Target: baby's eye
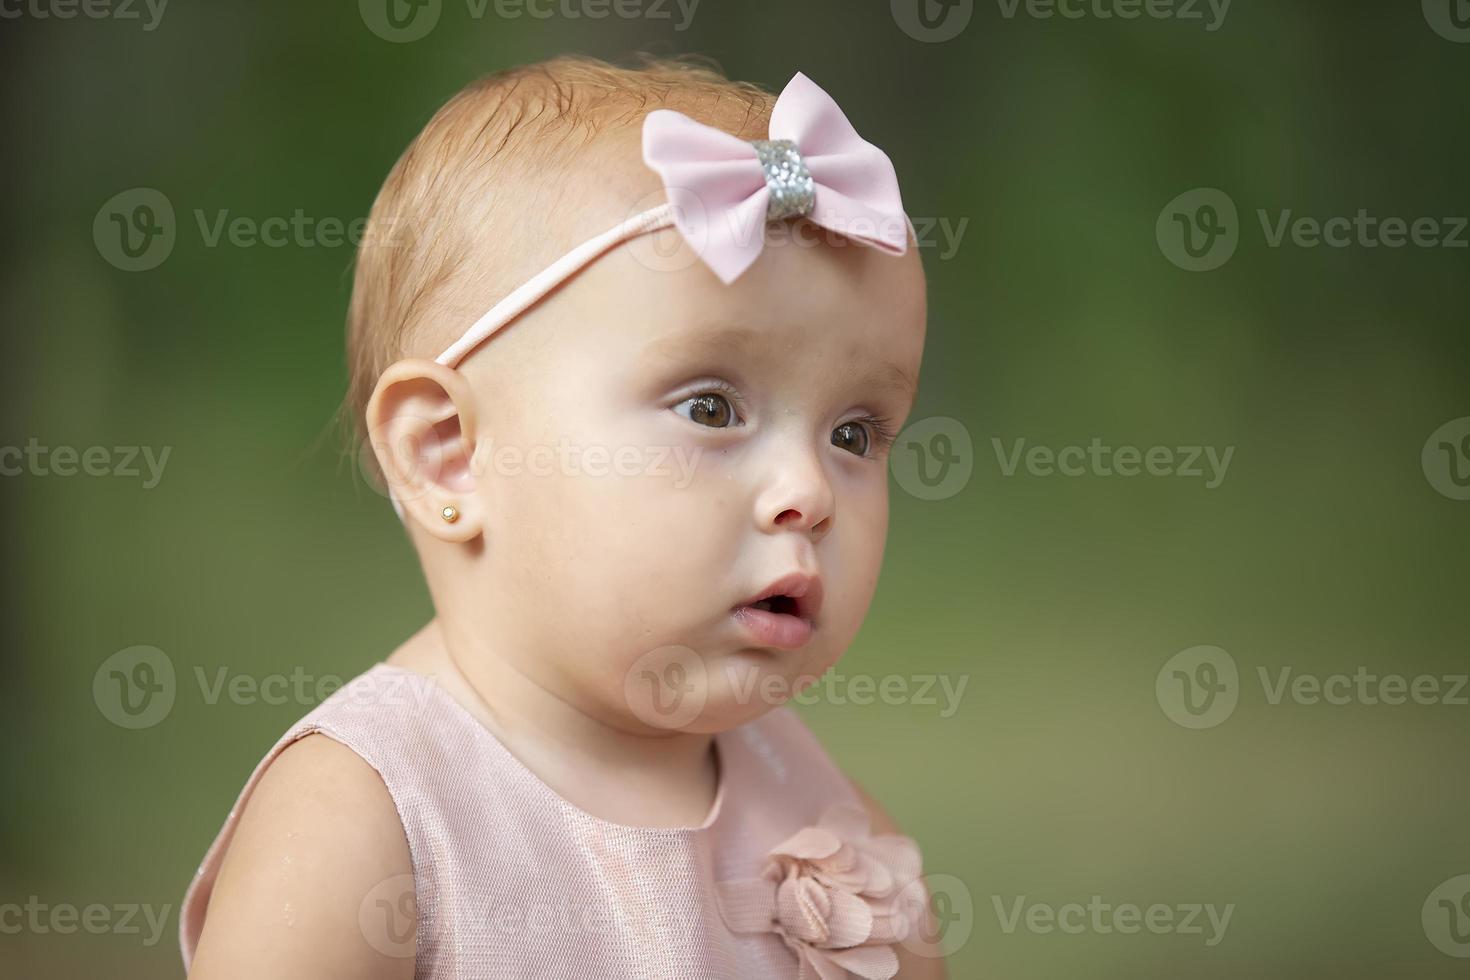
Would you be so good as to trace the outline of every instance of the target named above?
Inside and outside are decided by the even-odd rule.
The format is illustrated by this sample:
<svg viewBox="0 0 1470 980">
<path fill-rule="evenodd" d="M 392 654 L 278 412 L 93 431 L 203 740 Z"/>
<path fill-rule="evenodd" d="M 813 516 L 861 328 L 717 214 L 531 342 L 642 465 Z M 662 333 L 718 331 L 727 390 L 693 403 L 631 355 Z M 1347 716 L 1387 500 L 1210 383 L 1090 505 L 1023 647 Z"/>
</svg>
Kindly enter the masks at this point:
<svg viewBox="0 0 1470 980">
<path fill-rule="evenodd" d="M 833 445 L 846 449 L 858 456 L 867 456 L 870 439 L 867 428 L 855 420 L 844 424 L 833 430 L 831 441 Z"/>
<path fill-rule="evenodd" d="M 712 392 L 705 392 L 694 396 L 674 406 L 673 410 L 699 424 L 716 428 L 729 427 L 735 418 L 735 411 L 729 400 L 723 395 Z M 690 406 L 687 413 L 679 410 L 685 406 Z"/>
<path fill-rule="evenodd" d="M 885 417 L 870 415 L 850 420 L 833 430 L 831 441 L 833 445 L 843 448 L 862 458 L 879 458 L 890 448 L 896 438 L 892 421 Z"/>
</svg>

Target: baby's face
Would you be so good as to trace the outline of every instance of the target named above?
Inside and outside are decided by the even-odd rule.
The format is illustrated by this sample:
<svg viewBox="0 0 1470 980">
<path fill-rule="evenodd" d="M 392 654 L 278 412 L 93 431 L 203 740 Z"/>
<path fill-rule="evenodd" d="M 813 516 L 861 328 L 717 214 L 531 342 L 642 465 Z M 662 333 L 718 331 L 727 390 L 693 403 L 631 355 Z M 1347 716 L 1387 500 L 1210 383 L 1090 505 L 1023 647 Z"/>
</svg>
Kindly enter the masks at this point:
<svg viewBox="0 0 1470 980">
<path fill-rule="evenodd" d="M 668 231 L 615 248 L 462 366 L 478 394 L 476 491 L 485 515 L 483 623 L 518 668 L 585 711 L 628 732 L 660 727 L 702 732 L 725 730 L 764 713 L 831 668 L 852 641 L 866 614 L 879 575 L 888 524 L 887 446 L 874 418 L 895 435 L 909 414 L 921 363 L 926 313 L 922 264 L 914 246 L 900 258 L 845 241 L 836 247 L 814 226 L 804 225 L 807 242 L 770 241 L 755 264 L 731 285 L 722 284 Z M 755 634 L 733 610 L 791 572 L 819 578 L 821 598 L 808 639 Z M 654 247 L 680 250 L 671 263 L 649 261 Z"/>
</svg>

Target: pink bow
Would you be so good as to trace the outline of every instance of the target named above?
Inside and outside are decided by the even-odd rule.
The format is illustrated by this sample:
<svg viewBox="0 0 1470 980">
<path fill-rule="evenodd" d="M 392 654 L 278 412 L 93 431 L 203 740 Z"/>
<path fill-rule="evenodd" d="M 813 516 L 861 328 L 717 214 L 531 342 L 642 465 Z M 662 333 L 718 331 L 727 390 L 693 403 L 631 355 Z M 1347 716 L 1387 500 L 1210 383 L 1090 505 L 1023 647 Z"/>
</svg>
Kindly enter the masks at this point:
<svg viewBox="0 0 1470 980">
<path fill-rule="evenodd" d="M 685 240 L 722 281 L 728 284 L 744 272 L 762 251 L 771 192 L 757 145 L 665 108 L 649 112 L 643 126 L 643 159 L 663 180 L 669 201 L 675 206 L 675 225 Z M 829 230 L 897 256 L 906 253 L 911 226 L 903 209 L 896 173 L 887 154 L 858 135 L 834 99 L 799 71 L 787 84 L 773 108 L 769 126 L 770 140 L 791 140 L 815 187 L 808 219 Z"/>
</svg>

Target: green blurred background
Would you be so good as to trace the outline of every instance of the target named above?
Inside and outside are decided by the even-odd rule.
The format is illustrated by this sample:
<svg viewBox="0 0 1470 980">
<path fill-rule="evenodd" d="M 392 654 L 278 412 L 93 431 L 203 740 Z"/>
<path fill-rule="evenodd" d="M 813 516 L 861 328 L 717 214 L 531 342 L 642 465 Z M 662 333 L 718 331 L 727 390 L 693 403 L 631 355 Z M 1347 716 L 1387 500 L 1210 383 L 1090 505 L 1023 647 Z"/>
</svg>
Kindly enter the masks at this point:
<svg viewBox="0 0 1470 980">
<path fill-rule="evenodd" d="M 135 935 L 0 934 L 0 976 L 180 977 L 176 906 L 250 768 L 310 703 L 207 703 L 194 674 L 352 676 L 386 654 L 430 614 L 415 560 L 388 506 L 341 454 L 330 422 L 344 386 L 342 339 L 352 248 L 328 243 L 210 247 L 196 217 L 359 219 L 397 156 L 442 100 L 479 73 L 560 53 L 698 52 L 777 91 L 796 69 L 814 77 L 895 161 L 909 214 L 934 220 L 929 339 L 915 419 L 950 417 L 971 476 L 924 500 L 895 480 L 887 561 L 871 616 L 838 673 L 969 678 L 959 707 L 816 702 L 799 708 L 836 758 L 887 805 L 952 893 L 952 977 L 1453 977 L 1470 969 L 1470 901 L 1459 911 L 1452 878 L 1470 873 L 1470 705 L 1271 702 L 1257 674 L 1465 674 L 1470 503 L 1453 479 L 1470 468 L 1453 425 L 1440 469 L 1420 458 L 1433 432 L 1470 414 L 1465 323 L 1470 249 L 1448 247 L 1272 246 L 1257 216 L 1448 218 L 1469 214 L 1465 93 L 1470 74 L 1464 1 L 1235 3 L 1225 13 L 1181 0 L 1173 16 L 1108 17 L 1128 0 L 1089 0 L 1077 19 L 991 3 L 702 0 L 693 10 L 645 0 L 640 17 L 592 19 L 583 0 L 557 0 L 548 19 L 443 0 L 433 27 L 415 40 L 388 40 L 372 4 L 172 1 L 161 15 L 58 18 L 51 0 L 27 0 L 0 23 L 5 118 L 2 445 L 171 447 L 161 479 L 22 474 L 4 479 L 0 902 L 169 906 L 161 941 Z M 994 445 L 1085 446 L 1095 437 L 1110 445 L 1235 447 L 1225 479 L 1006 473 Z M 1225 937 L 1006 929 L 1017 899 L 1054 908 L 1095 896 L 1108 903 L 1234 905 Z M 158 723 L 132 731 L 110 721 L 92 687 L 104 660 L 135 644 L 159 648 L 178 672 L 177 701 Z M 156 268 L 127 272 L 107 255 L 105 204 L 135 187 L 160 191 L 175 211 L 176 242 Z M 1170 657 L 1202 644 L 1223 648 L 1239 670 L 1233 714 L 1197 730 L 1172 720 Z M 1219 188 L 1237 208 L 1234 255 L 1208 272 L 1180 268 L 1167 204 L 1195 188 Z M 936 223 L 964 231 L 951 249 Z"/>
</svg>

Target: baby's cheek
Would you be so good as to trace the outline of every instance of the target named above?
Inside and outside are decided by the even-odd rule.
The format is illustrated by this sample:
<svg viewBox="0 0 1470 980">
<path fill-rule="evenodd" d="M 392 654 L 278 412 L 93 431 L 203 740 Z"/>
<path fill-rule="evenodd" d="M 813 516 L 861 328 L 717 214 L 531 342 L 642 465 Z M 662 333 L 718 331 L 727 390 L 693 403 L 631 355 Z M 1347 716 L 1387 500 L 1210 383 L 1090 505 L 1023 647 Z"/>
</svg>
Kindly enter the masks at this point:
<svg viewBox="0 0 1470 980">
<path fill-rule="evenodd" d="M 593 624 L 608 639 L 654 633 L 684 592 L 700 581 L 689 573 L 703 564 L 708 575 L 707 557 L 701 553 L 699 534 L 680 519 L 680 508 L 696 503 L 681 494 L 669 494 L 655 486 L 642 486 L 637 478 L 590 476 L 566 480 L 537 503 L 548 526 L 546 551 L 553 567 L 570 580 L 579 615 L 594 614 L 601 618 Z"/>
</svg>

